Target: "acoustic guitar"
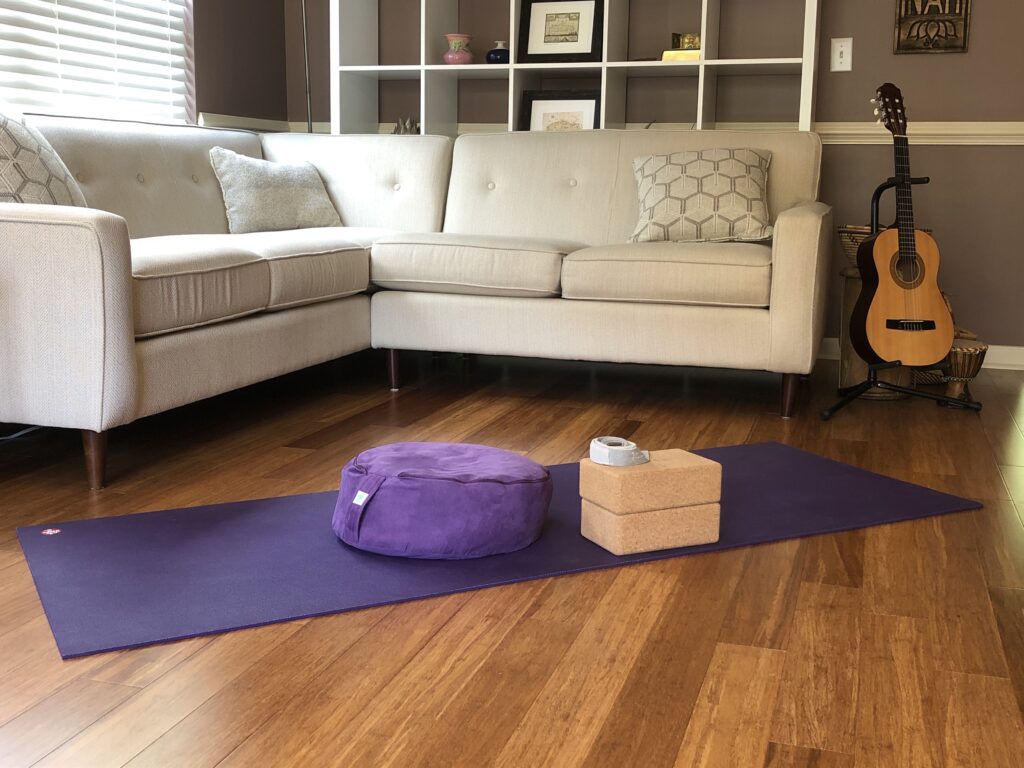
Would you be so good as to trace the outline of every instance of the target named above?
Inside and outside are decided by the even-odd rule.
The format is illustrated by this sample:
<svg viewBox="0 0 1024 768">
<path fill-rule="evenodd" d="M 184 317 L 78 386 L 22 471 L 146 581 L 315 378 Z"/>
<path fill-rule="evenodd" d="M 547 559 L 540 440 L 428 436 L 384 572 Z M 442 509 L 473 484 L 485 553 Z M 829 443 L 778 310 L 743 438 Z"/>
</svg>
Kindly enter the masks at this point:
<svg viewBox="0 0 1024 768">
<path fill-rule="evenodd" d="M 937 244 L 931 236 L 914 228 L 907 120 L 903 96 L 895 85 L 887 83 L 878 88 L 875 100 L 880 121 L 893 135 L 895 162 L 897 224 L 864 240 L 858 249 L 857 260 L 863 287 L 850 321 L 850 338 L 855 350 L 869 364 L 900 361 L 904 366 L 927 367 L 941 363 L 951 349 L 954 335 L 953 321 L 938 286 L 940 256 Z"/>
</svg>

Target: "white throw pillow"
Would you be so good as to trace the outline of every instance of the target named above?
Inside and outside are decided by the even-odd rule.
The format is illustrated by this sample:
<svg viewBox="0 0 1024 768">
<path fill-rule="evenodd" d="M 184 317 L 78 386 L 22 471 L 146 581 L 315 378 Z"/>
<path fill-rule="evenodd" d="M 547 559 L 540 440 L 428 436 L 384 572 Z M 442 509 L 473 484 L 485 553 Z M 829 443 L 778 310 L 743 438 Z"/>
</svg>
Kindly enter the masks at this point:
<svg viewBox="0 0 1024 768">
<path fill-rule="evenodd" d="M 771 155 L 767 151 L 747 149 L 710 149 L 640 157 L 633 161 L 639 201 L 639 221 L 630 242 L 676 241 L 685 242 L 720 241 L 759 241 L 771 238 L 772 234 L 767 198 L 767 173 Z"/>
<path fill-rule="evenodd" d="M 22 115 L 8 111 L 0 112 L 0 202 L 86 206 L 86 200 L 79 185 L 57 153 L 41 133 L 35 128 L 26 124 Z"/>
<path fill-rule="evenodd" d="M 221 186 L 230 232 L 234 234 L 320 227 L 341 226 L 341 220 L 329 197 L 318 171 L 311 163 L 284 164 L 257 159 L 219 147 L 210 149 L 211 164 Z"/>
</svg>

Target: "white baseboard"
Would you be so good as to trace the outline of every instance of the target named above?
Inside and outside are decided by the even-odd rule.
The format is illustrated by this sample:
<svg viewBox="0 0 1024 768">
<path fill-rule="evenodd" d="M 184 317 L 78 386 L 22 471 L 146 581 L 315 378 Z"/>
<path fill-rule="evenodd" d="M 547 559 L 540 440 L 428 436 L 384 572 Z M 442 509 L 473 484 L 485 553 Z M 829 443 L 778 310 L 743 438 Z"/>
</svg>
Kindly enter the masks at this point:
<svg viewBox="0 0 1024 768">
<path fill-rule="evenodd" d="M 990 345 L 985 359 L 984 368 L 1004 370 L 1024 370 L 1024 346 Z M 823 339 L 819 354 L 819 360 L 839 360 L 839 340 L 835 337 L 827 337 Z"/>
</svg>

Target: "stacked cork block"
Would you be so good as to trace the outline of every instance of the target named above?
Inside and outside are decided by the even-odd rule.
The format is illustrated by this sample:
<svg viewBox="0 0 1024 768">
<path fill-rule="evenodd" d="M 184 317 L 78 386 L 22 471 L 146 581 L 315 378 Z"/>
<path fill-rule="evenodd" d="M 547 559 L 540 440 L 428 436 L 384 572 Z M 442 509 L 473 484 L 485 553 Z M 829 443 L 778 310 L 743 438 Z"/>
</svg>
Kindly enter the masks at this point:
<svg viewBox="0 0 1024 768">
<path fill-rule="evenodd" d="M 720 464 L 700 456 L 678 449 L 650 451 L 650 462 L 624 467 L 606 466 L 583 458 L 580 463 L 580 494 L 582 498 L 582 514 L 581 531 L 583 536 L 616 555 L 622 555 L 718 542 L 719 531 L 722 469 Z"/>
</svg>

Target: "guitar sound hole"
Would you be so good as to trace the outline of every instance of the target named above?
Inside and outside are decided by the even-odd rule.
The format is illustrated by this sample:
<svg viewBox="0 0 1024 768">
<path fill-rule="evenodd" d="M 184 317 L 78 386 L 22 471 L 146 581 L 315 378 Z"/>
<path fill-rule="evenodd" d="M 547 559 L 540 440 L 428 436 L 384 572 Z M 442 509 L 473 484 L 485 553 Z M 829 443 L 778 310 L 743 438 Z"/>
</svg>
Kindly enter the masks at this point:
<svg viewBox="0 0 1024 768">
<path fill-rule="evenodd" d="M 922 283 L 925 275 L 925 268 L 921 257 L 917 254 L 912 262 L 906 259 L 901 260 L 897 251 L 892 257 L 890 267 L 891 277 L 896 284 L 907 289 L 914 289 Z"/>
</svg>

